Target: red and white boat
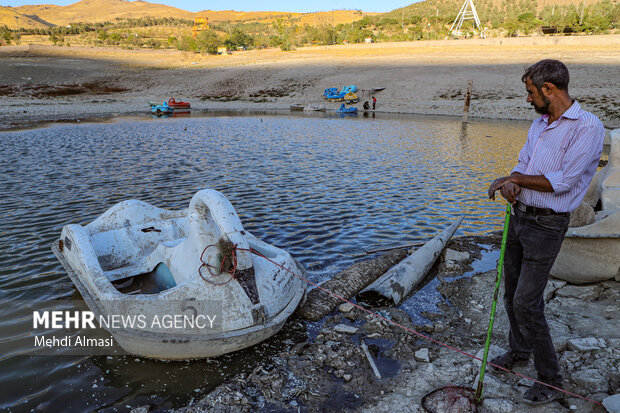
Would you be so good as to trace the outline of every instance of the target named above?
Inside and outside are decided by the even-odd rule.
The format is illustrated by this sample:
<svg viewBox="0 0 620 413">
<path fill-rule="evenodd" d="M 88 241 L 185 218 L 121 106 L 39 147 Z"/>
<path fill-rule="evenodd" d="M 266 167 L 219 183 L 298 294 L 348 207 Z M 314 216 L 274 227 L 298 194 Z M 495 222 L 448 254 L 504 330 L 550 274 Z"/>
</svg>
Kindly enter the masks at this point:
<svg viewBox="0 0 620 413">
<path fill-rule="evenodd" d="M 176 109 L 190 109 L 190 102 L 176 101 L 175 98 L 171 98 L 168 100 L 168 104 L 171 108 Z"/>
</svg>

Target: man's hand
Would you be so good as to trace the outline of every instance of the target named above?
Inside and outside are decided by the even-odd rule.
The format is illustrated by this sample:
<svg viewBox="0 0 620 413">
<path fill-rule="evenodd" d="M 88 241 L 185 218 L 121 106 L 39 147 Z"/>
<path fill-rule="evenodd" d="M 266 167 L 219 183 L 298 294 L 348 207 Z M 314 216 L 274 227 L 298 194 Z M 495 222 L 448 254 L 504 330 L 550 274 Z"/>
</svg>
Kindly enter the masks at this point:
<svg viewBox="0 0 620 413">
<path fill-rule="evenodd" d="M 500 189 L 500 193 L 510 204 L 514 204 L 516 201 L 516 197 L 521 191 L 521 187 L 518 185 L 510 182 L 506 182 Z"/>
<path fill-rule="evenodd" d="M 505 184 L 510 183 L 510 176 L 505 177 L 499 178 L 492 182 L 490 186 L 489 185 L 488 193 L 489 199 L 495 200 L 495 191 L 496 191 L 502 188 Z"/>
<path fill-rule="evenodd" d="M 522 187 L 541 192 L 554 192 L 554 189 L 548 179 L 543 175 L 525 175 L 515 172 L 512 175 L 499 178 L 492 182 L 488 190 L 489 199 L 495 200 L 495 191 L 500 190 L 503 197 L 507 199 L 509 202 L 514 203 L 515 198 L 520 192 Z M 510 186 L 504 189 L 508 184 Z"/>
</svg>

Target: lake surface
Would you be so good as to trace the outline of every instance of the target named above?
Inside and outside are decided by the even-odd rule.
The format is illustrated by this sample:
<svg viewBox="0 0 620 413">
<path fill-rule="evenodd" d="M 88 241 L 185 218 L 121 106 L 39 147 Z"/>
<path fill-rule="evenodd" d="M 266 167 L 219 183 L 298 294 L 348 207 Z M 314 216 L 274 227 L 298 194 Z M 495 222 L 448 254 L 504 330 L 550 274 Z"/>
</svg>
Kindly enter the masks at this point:
<svg viewBox="0 0 620 413">
<path fill-rule="evenodd" d="M 194 193 L 205 187 L 223 192 L 235 207 L 245 227 L 261 239 L 288 250 L 306 266 L 313 282 L 322 281 L 354 262 L 368 249 L 429 239 L 460 215 L 466 215 L 457 235 L 480 234 L 500 229 L 504 208 L 502 202 L 486 200 L 486 190 L 492 178 L 509 173 L 524 142 L 529 122 L 473 120 L 465 130 L 458 120 L 443 118 L 380 116 L 376 118 L 319 116 L 252 115 L 165 119 L 121 119 L 108 123 L 52 125 L 44 128 L 0 133 L 0 296 L 4 310 L 11 307 L 5 300 L 80 300 L 79 294 L 50 249 L 50 244 L 59 237 L 62 226 L 71 223 L 87 224 L 122 199 L 139 199 L 167 209 L 185 209 Z M 287 323 L 282 333 L 256 347 L 214 360 L 186 362 L 161 362 L 132 357 L 22 356 L 0 355 L 0 409 L 15 411 L 120 411 L 148 403 L 169 407 L 186 404 L 239 372 L 252 370 L 261 358 L 267 363 L 287 346 L 306 339 L 308 326 L 300 322 Z M 8 327 L 29 330 L 28 321 L 14 320 L 0 326 L 0 340 L 12 340 Z M 417 308 L 414 296 L 405 306 Z"/>
</svg>

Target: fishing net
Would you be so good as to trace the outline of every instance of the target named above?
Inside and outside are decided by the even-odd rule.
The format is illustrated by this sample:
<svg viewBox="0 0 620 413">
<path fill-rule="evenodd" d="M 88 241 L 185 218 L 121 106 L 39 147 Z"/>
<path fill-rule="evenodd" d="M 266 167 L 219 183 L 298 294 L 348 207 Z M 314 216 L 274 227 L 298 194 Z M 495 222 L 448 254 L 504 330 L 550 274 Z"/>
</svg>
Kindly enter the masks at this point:
<svg viewBox="0 0 620 413">
<path fill-rule="evenodd" d="M 422 405 L 425 410 L 430 413 L 475 413 L 478 411 L 475 401 L 475 393 L 473 389 L 467 387 L 457 386 L 445 386 L 426 394 L 422 399 Z"/>
</svg>

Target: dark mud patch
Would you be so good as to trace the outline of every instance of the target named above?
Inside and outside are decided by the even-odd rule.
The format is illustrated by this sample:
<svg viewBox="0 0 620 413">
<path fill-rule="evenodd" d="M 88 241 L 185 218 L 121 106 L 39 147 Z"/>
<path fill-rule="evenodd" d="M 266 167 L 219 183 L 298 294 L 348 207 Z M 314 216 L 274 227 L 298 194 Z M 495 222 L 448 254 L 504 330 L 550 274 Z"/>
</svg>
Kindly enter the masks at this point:
<svg viewBox="0 0 620 413">
<path fill-rule="evenodd" d="M 109 83 L 101 81 L 92 81 L 81 84 L 32 84 L 22 85 L 18 87 L 13 85 L 0 85 L 0 96 L 26 97 L 43 98 L 50 98 L 85 94 L 100 95 L 124 92 L 129 89 L 111 85 Z"/>
<path fill-rule="evenodd" d="M 214 100 L 223 102 L 239 100 L 245 95 L 248 86 L 246 81 L 237 77 L 233 77 L 219 81 L 213 84 L 209 93 L 199 96 L 200 100 Z"/>
</svg>

